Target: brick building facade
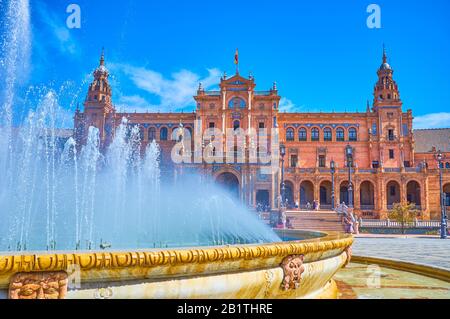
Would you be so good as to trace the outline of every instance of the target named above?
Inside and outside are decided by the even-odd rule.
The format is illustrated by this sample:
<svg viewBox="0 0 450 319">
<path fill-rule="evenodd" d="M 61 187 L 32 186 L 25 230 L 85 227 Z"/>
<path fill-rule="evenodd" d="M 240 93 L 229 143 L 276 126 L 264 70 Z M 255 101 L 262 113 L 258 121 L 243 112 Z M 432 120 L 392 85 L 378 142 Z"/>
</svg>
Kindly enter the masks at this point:
<svg viewBox="0 0 450 319">
<path fill-rule="evenodd" d="M 262 164 L 248 162 L 250 140 L 245 140 L 243 149 L 232 148 L 229 152 L 246 154 L 244 163 L 196 163 L 175 165 L 171 158 L 171 152 L 177 141 L 172 140 L 172 136 L 181 126 L 194 136 L 208 129 L 218 129 L 226 136 L 227 129 L 253 129 L 261 135 L 264 129 L 269 142 L 267 146 L 268 153 L 276 151 L 271 144 L 273 127 L 278 129 L 280 143 L 286 146 L 285 166 L 285 197 L 291 207 L 302 208 L 317 200 L 324 209 L 331 209 L 332 187 L 330 161 L 336 162 L 334 190 L 336 204 L 349 201 L 346 147 L 351 146 L 353 153 L 352 184 L 354 191 L 353 201 L 356 213 L 367 218 L 385 218 L 393 203 L 415 203 L 424 219 L 439 219 L 440 213 L 439 196 L 439 171 L 433 154 L 440 148 L 448 157 L 447 163 L 444 162 L 444 188 L 446 203 L 450 207 L 450 130 L 413 131 L 413 114 L 411 110 L 404 111 L 399 89 L 393 77 L 393 71 L 384 52 L 382 64 L 378 69 L 372 106 L 368 104 L 365 113 L 279 113 L 280 97 L 275 83 L 269 91 L 257 91 L 254 77 L 245 78 L 237 73 L 233 77 L 222 76 L 219 91 L 206 91 L 200 85 L 195 97 L 196 109 L 194 113 L 118 113 L 113 105 L 111 88 L 108 82 L 109 74 L 102 54 L 99 67 L 94 71 L 94 80 L 89 88 L 83 111 L 77 110 L 75 117 L 75 135 L 80 144 L 85 143 L 88 127 L 93 126 L 99 128 L 102 147 L 107 147 L 114 135 L 116 127 L 126 118 L 130 126 L 139 125 L 143 147 L 155 139 L 162 149 L 161 166 L 166 179 L 176 179 L 177 174 L 192 171 L 211 177 L 233 189 L 245 204 L 253 207 L 258 203 L 267 203 L 273 208 L 278 207 L 281 181 L 280 172 L 270 175 L 261 174 Z M 202 140 L 199 151 L 203 152 L 212 140 L 210 136 L 208 141 Z M 191 149 L 196 150 L 193 140 Z"/>
</svg>

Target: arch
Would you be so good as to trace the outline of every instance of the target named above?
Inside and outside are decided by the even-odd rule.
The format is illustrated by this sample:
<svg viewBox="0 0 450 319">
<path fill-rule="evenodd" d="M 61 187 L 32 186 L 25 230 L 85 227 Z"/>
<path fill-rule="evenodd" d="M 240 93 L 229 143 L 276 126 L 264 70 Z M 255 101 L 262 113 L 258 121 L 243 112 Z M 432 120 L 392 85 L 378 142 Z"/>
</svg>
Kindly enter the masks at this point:
<svg viewBox="0 0 450 319">
<path fill-rule="evenodd" d="M 234 174 L 230 172 L 226 172 L 219 174 L 216 178 L 216 183 L 222 187 L 233 196 L 236 198 L 239 198 L 240 192 L 240 183 L 238 177 Z"/>
<path fill-rule="evenodd" d="M 340 127 L 336 129 L 336 141 L 345 141 L 345 130 L 342 128 Z"/>
<path fill-rule="evenodd" d="M 154 142 L 152 141 L 156 140 L 156 128 L 154 127 L 150 127 L 148 130 L 148 139 L 150 142 Z"/>
<path fill-rule="evenodd" d="M 350 141 L 357 141 L 358 139 L 358 133 L 356 128 L 352 127 L 351 128 L 350 127 L 348 132 L 349 140 Z"/>
<path fill-rule="evenodd" d="M 375 188 L 374 184 L 370 181 L 363 181 L 360 186 L 360 206 L 361 210 L 374 210 L 375 208 Z"/>
<path fill-rule="evenodd" d="M 324 136 L 324 141 L 332 141 L 332 129 L 328 127 L 326 127 L 323 132 Z"/>
<path fill-rule="evenodd" d="M 332 185 L 331 181 L 325 180 L 327 181 L 323 181 L 320 185 L 320 207 L 323 209 L 331 209 L 332 207 Z"/>
<path fill-rule="evenodd" d="M 445 206 L 450 207 L 450 183 L 443 185 L 443 192 L 445 196 L 444 198 L 445 204 Z"/>
<path fill-rule="evenodd" d="M 409 203 L 413 203 L 420 208 L 421 204 L 421 189 L 420 185 L 417 181 L 413 180 L 407 183 L 407 202 Z"/>
<path fill-rule="evenodd" d="M 284 200 L 287 205 L 288 208 L 292 208 L 295 206 L 294 195 L 294 184 L 290 181 L 284 181 L 285 185 Z"/>
<path fill-rule="evenodd" d="M 312 207 L 314 200 L 314 184 L 310 181 L 303 181 L 300 185 L 300 207 L 304 209 L 305 208 L 306 208 L 308 204 Z"/>
<path fill-rule="evenodd" d="M 230 99 L 229 104 L 228 103 L 229 108 L 244 108 L 246 107 L 246 103 L 244 99 L 239 97 L 234 97 Z"/>
<path fill-rule="evenodd" d="M 286 141 L 294 141 L 295 139 L 295 132 L 293 128 L 287 128 L 286 133 Z"/>
<path fill-rule="evenodd" d="M 340 185 L 340 194 L 339 201 L 340 203 L 344 203 L 347 205 L 349 204 L 350 200 L 348 187 L 349 185 L 348 181 L 343 181 Z M 354 204 L 354 188 L 353 191 L 353 201 L 352 201 Z"/>
<path fill-rule="evenodd" d="M 314 141 L 319 141 L 320 139 L 320 132 L 319 128 L 314 127 L 311 131 L 311 140 Z"/>
<path fill-rule="evenodd" d="M 306 128 L 300 128 L 299 131 L 299 141 L 307 141 L 308 135 Z"/>
<path fill-rule="evenodd" d="M 168 129 L 166 127 L 162 127 L 160 130 L 160 140 L 163 141 L 167 141 L 168 139 Z"/>
<path fill-rule="evenodd" d="M 388 209 L 392 209 L 393 205 L 401 202 L 400 188 L 400 184 L 396 181 L 391 181 L 387 183 L 386 188 L 386 195 L 387 207 Z"/>
</svg>

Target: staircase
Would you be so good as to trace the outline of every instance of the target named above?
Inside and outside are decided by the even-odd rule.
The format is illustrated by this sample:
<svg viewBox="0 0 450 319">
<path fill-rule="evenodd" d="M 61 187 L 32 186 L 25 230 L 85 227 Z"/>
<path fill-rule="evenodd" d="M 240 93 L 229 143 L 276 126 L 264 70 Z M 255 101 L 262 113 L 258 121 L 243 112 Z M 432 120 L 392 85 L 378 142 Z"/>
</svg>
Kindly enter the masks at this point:
<svg viewBox="0 0 450 319">
<path fill-rule="evenodd" d="M 310 230 L 317 231 L 325 231 L 345 232 L 345 228 L 341 221 L 341 219 L 336 212 L 332 211 L 288 211 L 286 214 L 288 218 L 290 218 L 294 229 Z"/>
</svg>

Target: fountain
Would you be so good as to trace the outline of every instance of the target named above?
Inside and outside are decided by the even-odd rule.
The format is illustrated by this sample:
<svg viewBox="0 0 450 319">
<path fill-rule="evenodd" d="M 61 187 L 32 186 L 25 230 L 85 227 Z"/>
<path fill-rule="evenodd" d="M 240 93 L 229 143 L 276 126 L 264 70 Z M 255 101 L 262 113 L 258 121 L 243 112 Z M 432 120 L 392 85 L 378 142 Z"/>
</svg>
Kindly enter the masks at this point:
<svg viewBox="0 0 450 319">
<path fill-rule="evenodd" d="M 11 37 L 3 39 L 2 54 L 8 58 L 2 61 L 7 83 L 3 90 L 2 116 L 0 126 L 0 166 L 6 177 L 0 180 L 0 292 L 0 298 L 26 299 L 47 298 L 307 298 L 336 297 L 336 287 L 331 277 L 350 260 L 352 237 L 341 234 L 321 234 L 298 231 L 287 231 L 276 234 L 228 193 L 200 175 L 186 174 L 174 184 L 161 182 L 159 164 L 159 146 L 154 142 L 147 146 L 142 156 L 139 130 L 124 119 L 117 129 L 113 142 L 106 151 L 101 152 L 98 128 L 90 127 L 86 146 L 78 145 L 72 137 L 63 143 L 57 133 L 61 110 L 56 92 L 49 91 L 21 125 L 13 125 L 13 111 L 17 69 L 23 57 L 16 51 L 24 43 L 25 52 L 29 46 L 29 5 L 27 0 L 10 0 L 6 16 Z M 52 292 L 43 288 L 53 284 Z"/>
</svg>

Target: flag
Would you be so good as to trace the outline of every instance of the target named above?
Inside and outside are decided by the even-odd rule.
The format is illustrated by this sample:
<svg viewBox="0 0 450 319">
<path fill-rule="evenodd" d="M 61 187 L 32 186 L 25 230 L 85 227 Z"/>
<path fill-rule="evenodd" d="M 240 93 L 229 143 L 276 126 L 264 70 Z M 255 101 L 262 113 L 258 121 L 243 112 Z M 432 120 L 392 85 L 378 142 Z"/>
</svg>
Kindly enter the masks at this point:
<svg viewBox="0 0 450 319">
<path fill-rule="evenodd" d="M 237 66 L 239 63 L 239 54 L 238 49 L 236 49 L 235 58 L 235 62 L 234 62 Z"/>
</svg>

